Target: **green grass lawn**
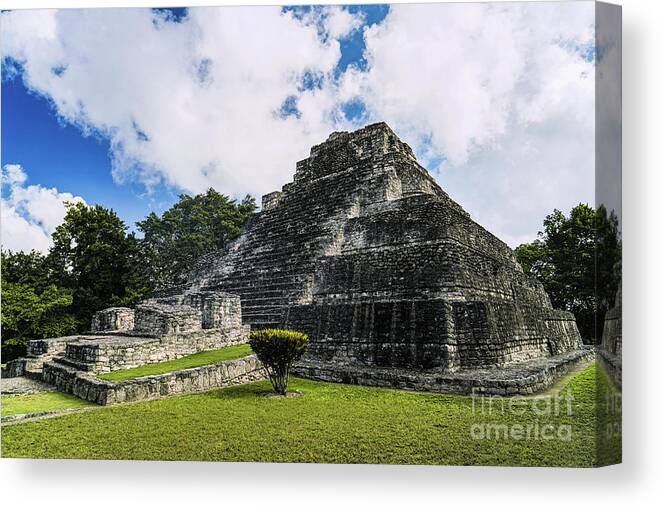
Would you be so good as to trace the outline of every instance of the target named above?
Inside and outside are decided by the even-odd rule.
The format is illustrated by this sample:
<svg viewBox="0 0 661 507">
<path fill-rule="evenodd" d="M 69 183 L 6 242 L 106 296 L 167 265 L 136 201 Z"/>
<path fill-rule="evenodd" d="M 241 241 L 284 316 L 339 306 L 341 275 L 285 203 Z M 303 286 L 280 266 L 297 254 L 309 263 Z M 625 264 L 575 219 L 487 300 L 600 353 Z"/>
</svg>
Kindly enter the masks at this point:
<svg viewBox="0 0 661 507">
<path fill-rule="evenodd" d="M 39 412 L 43 412 L 75 408 L 87 407 L 96 405 L 89 402 L 70 395 L 58 392 L 46 392 L 26 395 L 2 395 L 1 400 L 2 409 L 1 416 L 7 416 Z"/>
<path fill-rule="evenodd" d="M 177 359 L 159 363 L 149 364 L 134 368 L 114 371 L 112 372 L 98 375 L 99 378 L 112 381 L 124 381 L 146 376 L 162 374 L 184 369 L 191 368 L 213 364 L 223 361 L 236 359 L 250 355 L 253 353 L 248 344 L 241 344 L 214 350 L 201 352 Z"/>
<path fill-rule="evenodd" d="M 571 388 L 573 415 L 537 415 L 530 402 L 516 412 L 501 414 L 497 403 L 491 414 L 478 408 L 474 414 L 472 399 L 464 396 L 444 395 L 326 383 L 292 378 L 291 389 L 301 391 L 304 396 L 284 399 L 258 396 L 271 388 L 266 381 L 198 394 L 110 407 L 6 427 L 2 431 L 2 456 L 9 457 L 100 459 L 262 461 L 283 462 L 376 463 L 474 465 L 592 466 L 595 462 L 596 409 L 595 402 L 597 368 L 593 365 L 574 377 L 563 389 L 563 395 Z M 497 438 L 480 439 L 471 434 L 473 425 L 492 424 L 548 425 L 571 425 L 571 440 L 534 438 L 521 440 Z"/>
</svg>

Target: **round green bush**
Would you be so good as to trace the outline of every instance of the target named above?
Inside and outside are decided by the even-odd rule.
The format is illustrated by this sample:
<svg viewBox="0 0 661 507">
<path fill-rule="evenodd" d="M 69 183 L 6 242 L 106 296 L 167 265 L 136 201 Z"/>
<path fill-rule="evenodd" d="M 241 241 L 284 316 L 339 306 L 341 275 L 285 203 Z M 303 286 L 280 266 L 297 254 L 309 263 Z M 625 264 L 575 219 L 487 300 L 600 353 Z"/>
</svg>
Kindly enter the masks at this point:
<svg viewBox="0 0 661 507">
<path fill-rule="evenodd" d="M 276 393 L 285 395 L 287 391 L 289 373 L 294 362 L 301 358 L 307 347 L 308 341 L 308 336 L 300 332 L 282 329 L 263 329 L 250 332 L 249 342 L 252 349 L 264 366 Z"/>
</svg>

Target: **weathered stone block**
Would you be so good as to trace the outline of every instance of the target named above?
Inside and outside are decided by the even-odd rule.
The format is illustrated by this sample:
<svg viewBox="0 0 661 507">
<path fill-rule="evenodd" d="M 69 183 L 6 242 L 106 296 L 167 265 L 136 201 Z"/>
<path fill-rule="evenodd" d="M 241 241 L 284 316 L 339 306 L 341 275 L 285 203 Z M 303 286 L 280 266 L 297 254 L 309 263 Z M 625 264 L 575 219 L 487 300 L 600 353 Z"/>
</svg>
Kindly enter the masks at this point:
<svg viewBox="0 0 661 507">
<path fill-rule="evenodd" d="M 267 211 L 273 209 L 278 203 L 282 196 L 282 192 L 278 191 L 275 191 L 262 196 L 262 211 Z"/>
<path fill-rule="evenodd" d="M 94 313 L 92 318 L 91 331 L 94 332 L 121 331 L 129 331 L 133 329 L 134 325 L 134 312 L 132 309 L 123 307 L 112 307 Z"/>
<path fill-rule="evenodd" d="M 135 321 L 134 332 L 149 335 L 154 335 L 158 336 L 173 335 L 202 329 L 202 318 L 200 310 L 186 305 L 172 305 L 151 301 L 137 305 L 135 313 Z"/>
</svg>

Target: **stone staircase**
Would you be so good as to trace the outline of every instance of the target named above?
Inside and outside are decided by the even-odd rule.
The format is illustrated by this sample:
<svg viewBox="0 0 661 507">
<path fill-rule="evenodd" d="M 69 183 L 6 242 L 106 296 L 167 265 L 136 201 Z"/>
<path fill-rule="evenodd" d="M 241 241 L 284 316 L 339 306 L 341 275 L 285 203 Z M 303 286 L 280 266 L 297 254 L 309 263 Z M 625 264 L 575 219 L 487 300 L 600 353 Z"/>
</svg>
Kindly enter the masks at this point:
<svg viewBox="0 0 661 507">
<path fill-rule="evenodd" d="M 409 148 L 398 140 L 390 140 L 401 148 L 390 151 L 366 144 L 362 158 L 351 159 L 343 150 L 346 141 L 339 136 L 334 139 L 330 148 L 326 143 L 312 148 L 311 157 L 327 157 L 334 170 L 320 176 L 309 174 L 316 166 L 305 160 L 298 163 L 295 181 L 285 186 L 275 199 L 268 196 L 268 203 L 234 245 L 223 255 L 203 259 L 189 275 L 187 284 L 181 290 L 221 290 L 238 294 L 241 298 L 243 321 L 255 328 L 278 326 L 284 322 L 286 309 L 293 304 L 309 303 L 312 297 L 314 278 L 320 258 L 333 253 L 333 242 L 342 235 L 348 219 L 359 214 L 361 206 L 386 199 L 382 182 L 389 166 L 400 160 L 415 161 Z M 418 172 L 421 178 L 429 177 L 421 167 Z M 382 194 L 372 196 L 375 190 Z M 409 191 L 420 193 L 418 188 Z M 455 203 L 451 204 L 464 213 Z M 391 132 L 386 128 L 382 134 Z M 334 156 L 337 163 L 331 164 Z M 372 142 L 368 135 L 366 141 Z"/>
<path fill-rule="evenodd" d="M 58 360 L 64 357 L 67 342 L 75 340 L 80 338 L 80 336 L 70 336 L 66 337 L 29 341 L 27 347 L 27 356 L 9 361 L 1 376 L 6 378 L 24 376 L 36 380 L 40 380 L 42 376 L 44 362 Z"/>
</svg>

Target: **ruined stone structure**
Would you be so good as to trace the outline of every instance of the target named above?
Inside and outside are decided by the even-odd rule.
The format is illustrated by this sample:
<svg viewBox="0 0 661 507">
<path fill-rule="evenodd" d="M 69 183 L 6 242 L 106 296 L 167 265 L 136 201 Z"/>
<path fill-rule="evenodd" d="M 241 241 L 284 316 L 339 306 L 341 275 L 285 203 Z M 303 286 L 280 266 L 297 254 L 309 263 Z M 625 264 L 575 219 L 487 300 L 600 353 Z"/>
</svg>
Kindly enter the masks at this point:
<svg viewBox="0 0 661 507">
<path fill-rule="evenodd" d="M 222 290 L 240 295 L 244 321 L 255 327 L 282 326 L 307 332 L 312 340 L 299 372 L 313 375 L 309 366 L 324 366 L 329 373 L 341 365 L 390 367 L 443 372 L 504 366 L 526 360 L 562 355 L 581 349 L 582 343 L 572 313 L 553 309 L 542 285 L 523 274 L 510 248 L 475 222 L 440 187 L 417 161 L 411 149 L 383 122 L 351 133 L 337 132 L 311 150 L 310 157 L 297 163 L 294 181 L 263 198 L 262 211 L 224 255 L 209 255 L 191 272 L 186 285 L 169 290 L 170 294 L 187 290 Z"/>
<path fill-rule="evenodd" d="M 248 342 L 249 326 L 242 324 L 239 296 L 216 291 L 196 292 L 190 291 L 182 295 L 149 299 L 138 304 L 135 310 L 127 308 L 110 308 L 94 313 L 91 331 L 85 334 L 29 341 L 27 348 L 27 357 L 10 362 L 4 376 L 16 376 L 25 375 L 45 380 L 59 387 L 60 379 L 78 372 L 98 373 L 130 368 L 177 358 L 198 352 Z"/>
<path fill-rule="evenodd" d="M 31 341 L 28 345 L 28 357 L 12 361 L 3 376 L 16 376 L 25 375 L 45 381 L 59 390 L 102 405 L 134 401 L 141 401 L 179 394 L 198 392 L 258 380 L 265 378 L 263 367 L 254 355 L 230 361 L 158 375 L 153 375 L 125 381 L 110 381 L 97 378 L 98 373 L 130 368 L 177 358 L 199 352 L 248 342 L 249 326 L 242 324 L 240 300 L 237 295 L 214 291 L 188 291 L 184 294 L 152 298 L 139 303 L 134 310 L 127 308 L 110 308 L 94 313 L 91 332 L 87 334 Z"/>
<path fill-rule="evenodd" d="M 132 309 L 123 307 L 113 307 L 94 313 L 91 325 L 91 332 L 118 331 L 129 331 L 133 329 L 134 325 L 134 312 Z"/>
<path fill-rule="evenodd" d="M 151 400 L 174 395 L 202 392 L 212 389 L 251 382 L 267 378 L 264 369 L 255 355 L 214 364 L 156 375 L 148 376 L 125 381 L 110 381 L 101 379 L 92 373 L 61 365 L 52 368 L 47 362 L 45 379 L 59 390 L 101 405 Z"/>
<path fill-rule="evenodd" d="M 134 309 L 112 308 L 95 315 L 92 334 L 32 342 L 23 368 L 38 370 L 44 361 L 43 378 L 61 389 L 98 402 L 153 398 L 155 392 L 182 392 L 173 377 L 131 387 L 133 396 L 119 387 L 93 380 L 90 374 L 163 361 L 199 351 L 247 341 L 248 327 L 284 327 L 306 332 L 310 338 L 308 351 L 295 370 L 300 375 L 326 380 L 462 393 L 478 390 L 501 394 L 529 393 L 546 387 L 576 364 L 593 357 L 593 351 L 584 348 L 572 313 L 554 309 L 542 285 L 525 275 L 508 246 L 472 220 L 468 213 L 448 196 L 417 161 L 410 147 L 400 140 L 385 123 L 377 123 L 352 133 L 336 131 L 322 144 L 312 147 L 309 158 L 297 163 L 294 181 L 263 197 L 261 211 L 226 251 L 201 258 L 183 285 L 166 289 Z M 256 378 L 264 373 L 252 363 L 235 378 Z M 220 385 L 235 377 L 214 373 L 215 382 L 200 385 Z"/>
<path fill-rule="evenodd" d="M 599 351 L 600 362 L 618 388 L 621 388 L 622 376 L 622 287 L 620 282 L 617 293 L 614 305 L 606 313 L 601 343 Z"/>
</svg>

